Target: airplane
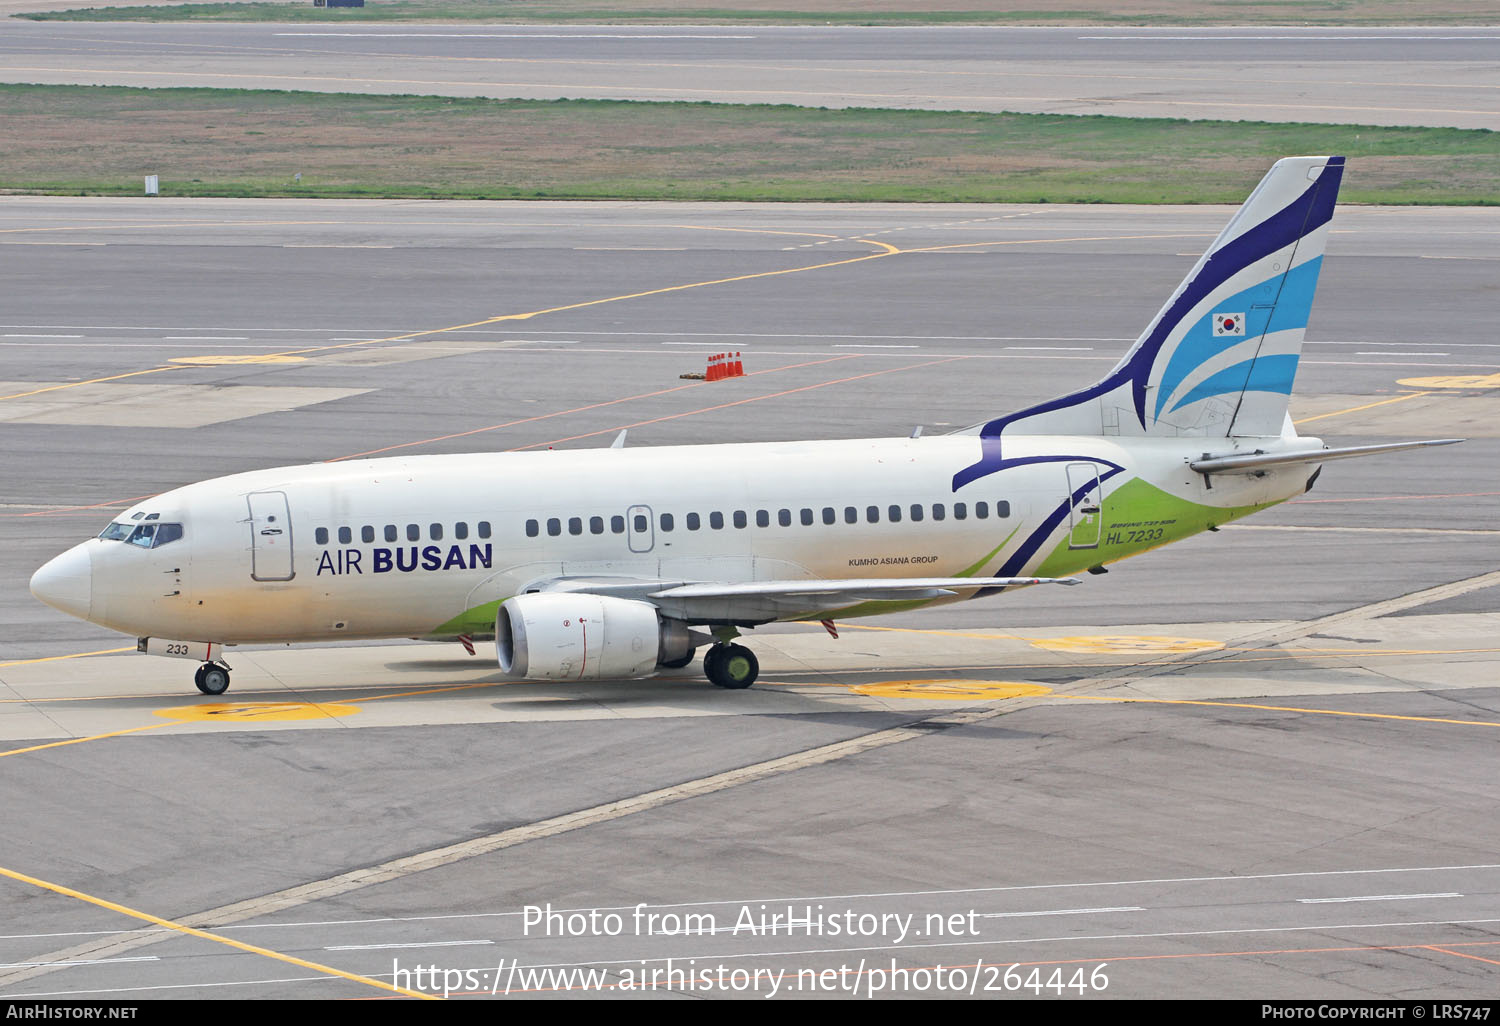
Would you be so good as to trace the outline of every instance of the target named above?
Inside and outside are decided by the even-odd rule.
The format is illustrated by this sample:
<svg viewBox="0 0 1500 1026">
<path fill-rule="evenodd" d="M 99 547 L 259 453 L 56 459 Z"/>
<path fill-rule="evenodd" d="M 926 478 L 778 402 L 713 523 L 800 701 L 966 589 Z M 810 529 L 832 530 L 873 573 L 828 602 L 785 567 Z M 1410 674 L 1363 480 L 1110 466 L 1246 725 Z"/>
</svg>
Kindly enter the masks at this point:
<svg viewBox="0 0 1500 1026">
<path fill-rule="evenodd" d="M 33 595 L 56 609 L 138 638 L 140 652 L 197 660 L 196 685 L 205 695 L 223 694 L 231 681 L 225 646 L 406 637 L 463 643 L 493 639 L 500 673 L 511 679 L 586 680 L 637 678 L 690 664 L 701 646 L 707 680 L 729 690 L 753 685 L 760 667 L 740 632 L 776 621 L 820 621 L 836 637 L 836 621 L 995 595 L 1042 584 L 1077 585 L 1078 575 L 1228 523 L 1308 491 L 1328 461 L 1461 441 L 1444 439 L 1334 448 L 1295 433 L 1288 404 L 1345 162 L 1339 156 L 1301 156 L 1277 161 L 1116 366 L 1087 388 L 946 435 L 770 443 L 581 450 L 412 456 L 256 470 L 179 487 L 137 503 L 92 537 L 49 561 L 30 580 Z"/>
</svg>

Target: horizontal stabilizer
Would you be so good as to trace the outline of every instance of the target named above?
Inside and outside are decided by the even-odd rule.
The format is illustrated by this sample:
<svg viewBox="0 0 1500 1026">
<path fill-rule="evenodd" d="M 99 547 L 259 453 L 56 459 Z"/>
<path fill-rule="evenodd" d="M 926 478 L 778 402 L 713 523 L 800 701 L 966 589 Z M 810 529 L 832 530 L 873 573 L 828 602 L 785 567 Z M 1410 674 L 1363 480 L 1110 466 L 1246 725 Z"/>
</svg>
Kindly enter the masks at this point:
<svg viewBox="0 0 1500 1026">
<path fill-rule="evenodd" d="M 1188 462 L 1191 469 L 1202 474 L 1247 473 L 1275 466 L 1321 463 L 1334 460 L 1458 443 L 1465 439 L 1438 439 L 1351 447 L 1268 453 L 1261 450 L 1251 453 L 1211 456 Z"/>
</svg>

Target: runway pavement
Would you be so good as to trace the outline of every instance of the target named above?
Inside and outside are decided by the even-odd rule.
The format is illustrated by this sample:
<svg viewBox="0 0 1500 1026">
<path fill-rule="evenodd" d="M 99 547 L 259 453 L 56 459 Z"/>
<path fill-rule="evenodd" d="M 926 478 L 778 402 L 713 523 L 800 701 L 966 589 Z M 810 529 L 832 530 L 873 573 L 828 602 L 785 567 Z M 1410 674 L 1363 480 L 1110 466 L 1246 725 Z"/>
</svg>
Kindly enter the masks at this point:
<svg viewBox="0 0 1500 1026">
<path fill-rule="evenodd" d="M 1115 361 L 1229 215 L 1223 208 L 1129 208 L 147 201 L 8 198 L 0 207 L 0 260 L 10 293 L 0 328 L 0 425 L 8 453 L 0 530 L 0 902 L 0 997 L 378 996 L 385 985 L 421 993 L 635 994 L 717 996 L 859 992 L 1051 997 L 1489 997 L 1500 946 L 1493 734 L 1499 730 L 1495 407 L 1500 349 L 1490 330 L 1500 212 L 1350 208 L 1338 212 L 1292 409 L 1302 432 L 1342 443 L 1466 435 L 1464 446 L 1328 465 L 1312 494 L 1221 531 L 1124 563 L 1079 587 L 841 625 L 839 640 L 802 625 L 753 632 L 764 680 L 748 693 L 721 692 L 684 669 L 644 682 L 563 686 L 502 682 L 487 650 L 412 644 L 232 650 L 235 688 L 217 700 L 192 691 L 189 663 L 135 655 L 128 640 L 52 612 L 25 592 L 32 568 L 103 525 L 129 499 L 233 470 L 370 453 L 605 445 L 624 427 L 631 445 L 941 432 L 1096 379 Z M 722 349 L 741 350 L 748 377 L 706 384 L 679 378 Z"/>
<path fill-rule="evenodd" d="M 562 97 L 1085 114 L 1213 119 L 1500 128 L 1500 27 L 1270 28 L 1119 28 L 751 26 L 606 26 L 255 24 L 38 23 L 9 19 L 0 35 L 0 82 L 152 86 L 205 86 L 544 99 Z"/>
</svg>

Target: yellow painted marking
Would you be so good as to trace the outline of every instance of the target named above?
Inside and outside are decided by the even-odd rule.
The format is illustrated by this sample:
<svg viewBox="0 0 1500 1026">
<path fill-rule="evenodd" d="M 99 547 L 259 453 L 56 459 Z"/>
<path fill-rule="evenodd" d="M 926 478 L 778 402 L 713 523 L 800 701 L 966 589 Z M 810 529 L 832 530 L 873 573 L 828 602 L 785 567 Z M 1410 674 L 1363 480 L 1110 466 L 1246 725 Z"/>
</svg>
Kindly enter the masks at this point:
<svg viewBox="0 0 1500 1026">
<path fill-rule="evenodd" d="M 0 752 L 0 758 L 13 755 L 21 754 L 119 736 L 132 733 L 155 729 L 171 725 L 166 723 L 157 723 L 114 731 L 107 733 L 46 743 L 18 749 Z"/>
<path fill-rule="evenodd" d="M 211 721 L 283 721 L 337 718 L 356 714 L 361 710 L 354 705 L 308 702 L 235 702 L 231 703 L 208 703 L 157 710 L 154 715 L 178 722 Z"/>
<path fill-rule="evenodd" d="M 850 686 L 850 691 L 864 695 L 883 697 L 950 700 L 954 701 L 999 700 L 1050 694 L 1052 690 L 1045 686 L 1022 682 L 992 681 L 964 679 L 929 679 L 919 680 L 889 681 Z"/>
<path fill-rule="evenodd" d="M 1086 653 L 1117 653 L 1126 652 L 1149 653 L 1177 653 L 1221 650 L 1226 646 L 1223 641 L 1159 636 L 1071 636 L 1066 637 L 1034 639 L 1030 643 L 1035 647 L 1051 651 Z"/>
<path fill-rule="evenodd" d="M 171 358 L 169 362 L 176 364 L 200 365 L 280 364 L 304 362 L 307 358 L 300 356 L 281 354 L 249 355 L 209 355 Z"/>
<path fill-rule="evenodd" d="M 1320 715 L 1473 726 L 1500 727 L 1500 721 L 1465 720 L 1446 718 L 1415 716 L 1297 707 L 1287 707 L 1246 703 L 1199 700 L 1178 700 L 1126 697 L 1072 695 L 1058 697 L 1074 700 L 1153 704 L 1166 704 L 1239 708 L 1266 711 L 1280 711 Z"/>
<path fill-rule="evenodd" d="M 989 640 L 1029 640 L 1019 635 L 1002 633 L 953 631 L 947 630 L 906 628 L 840 623 L 839 630 L 852 630 L 883 631 L 955 637 L 962 637 Z M 820 626 L 816 630 L 823 630 Z"/>
<path fill-rule="evenodd" d="M 1435 376 L 1400 379 L 1397 384 L 1420 388 L 1432 389 L 1445 388 L 1468 389 L 1479 389 L 1500 388 L 1500 373 L 1485 375 Z"/>
<path fill-rule="evenodd" d="M 1419 391 L 1346 409 L 1331 412 L 1301 419 L 1294 422 L 1298 426 L 1320 420 L 1334 417 L 1403 401 L 1432 394 L 1430 391 Z"/>
<path fill-rule="evenodd" d="M 54 391 L 148 374 L 180 368 L 169 366 L 162 366 L 153 368 L 93 379 L 50 386 L 25 392 L 8 395 L 0 396 L 0 401 L 26 397 Z"/>
<path fill-rule="evenodd" d="M 311 970 L 332 975 L 410 997 L 432 1000 L 439 1000 L 437 996 L 394 986 L 378 980 L 246 943 L 170 920 L 5 868 L 0 866 L 0 875 L 45 890 L 82 901 L 110 911 L 187 935 L 215 942 L 246 952 L 259 955 Z"/>
<path fill-rule="evenodd" d="M 0 668 L 38 663 L 42 662 L 71 659 L 107 654 L 114 654 L 137 651 L 135 645 L 121 648 L 47 657 L 43 657 L 0 663 Z"/>
</svg>

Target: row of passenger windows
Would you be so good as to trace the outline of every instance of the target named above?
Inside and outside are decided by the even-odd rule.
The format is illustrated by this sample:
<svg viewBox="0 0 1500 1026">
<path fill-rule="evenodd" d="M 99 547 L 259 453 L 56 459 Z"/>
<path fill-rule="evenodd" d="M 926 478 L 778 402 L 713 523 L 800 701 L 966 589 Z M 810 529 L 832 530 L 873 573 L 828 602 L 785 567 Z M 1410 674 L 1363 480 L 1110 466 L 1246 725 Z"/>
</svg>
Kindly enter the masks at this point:
<svg viewBox="0 0 1500 1026">
<path fill-rule="evenodd" d="M 914 522 L 947 520 L 988 519 L 991 515 L 991 504 L 985 500 L 971 504 L 956 501 L 950 508 L 944 503 L 855 507 L 847 506 L 841 510 L 844 524 Z M 715 511 L 704 514 L 689 512 L 681 518 L 687 531 L 699 531 L 706 524 L 711 530 L 723 530 L 729 522 L 736 529 L 749 528 L 752 516 L 756 527 L 770 527 L 773 519 L 772 510 L 761 509 L 753 511 L 737 510 L 728 513 Z M 828 505 L 819 511 L 808 507 L 795 511 L 784 507 L 774 512 L 774 520 L 780 527 L 791 527 L 795 522 L 807 527 L 820 522 L 831 527 L 840 521 L 840 510 Z M 671 513 L 660 513 L 656 527 L 665 534 L 677 529 L 677 516 Z M 606 533 L 606 519 L 600 515 L 587 518 L 587 533 L 598 535 Z M 634 534 L 642 534 L 650 530 L 650 519 L 645 513 L 632 513 Z M 566 519 L 566 533 L 573 535 L 585 534 L 585 518 L 575 516 Z M 564 518 L 553 517 L 545 521 L 546 534 L 559 537 L 564 532 Z M 626 517 L 617 515 L 608 518 L 609 533 L 622 534 L 626 528 Z M 1001 500 L 993 503 L 994 517 L 1010 517 L 1009 501 Z M 539 537 L 543 525 L 539 520 L 529 519 L 525 526 L 527 537 Z"/>
<path fill-rule="evenodd" d="M 424 541 L 423 525 L 413 524 L 404 525 L 404 536 L 406 541 L 415 542 Z M 385 542 L 395 543 L 401 540 L 403 529 L 388 523 L 380 530 Z M 425 540 L 438 541 L 444 540 L 446 528 L 442 523 L 427 524 Z M 454 541 L 467 540 L 470 536 L 470 524 L 461 521 L 453 524 L 451 536 Z M 474 535 L 480 539 L 489 539 L 493 533 L 489 521 L 479 521 L 474 526 Z M 377 536 L 377 527 L 365 524 L 359 530 L 362 543 L 373 543 Z M 346 526 L 336 528 L 336 536 L 340 544 L 349 545 L 353 540 L 353 528 Z M 329 541 L 330 533 L 328 528 L 318 527 L 314 532 L 316 545 L 326 545 Z"/>
<path fill-rule="evenodd" d="M 986 501 L 930 504 L 847 506 L 840 511 L 835 507 L 790 509 L 720 512 L 689 512 L 682 516 L 682 526 L 689 531 L 700 531 L 706 523 L 709 529 L 721 530 L 731 523 L 735 529 L 749 528 L 752 518 L 756 527 L 769 528 L 773 522 L 782 527 L 838 524 L 889 523 L 978 519 L 999 518 L 1010 517 L 1010 502 L 1001 499 L 992 504 Z M 358 528 L 361 543 L 374 543 L 379 535 L 387 542 L 443 541 L 448 531 L 443 523 L 430 523 L 426 528 L 414 523 L 403 526 L 388 524 L 379 529 L 370 524 Z M 626 533 L 626 516 L 613 515 L 606 520 L 603 516 L 550 518 L 545 521 L 546 534 L 556 537 L 564 533 L 564 522 L 568 535 Z M 668 534 L 678 528 L 677 515 L 662 512 L 657 519 L 657 529 Z M 651 529 L 650 519 L 645 513 L 632 513 L 632 530 L 639 535 Z M 452 524 L 451 538 L 459 542 L 470 538 L 470 524 L 462 521 Z M 353 544 L 354 528 L 342 525 L 334 530 L 339 544 Z M 487 520 L 474 524 L 474 536 L 480 539 L 492 538 L 492 526 Z M 525 525 L 526 537 L 539 537 L 543 524 L 537 519 L 528 519 Z M 331 529 L 319 526 L 314 532 L 316 545 L 329 545 Z"/>
</svg>

